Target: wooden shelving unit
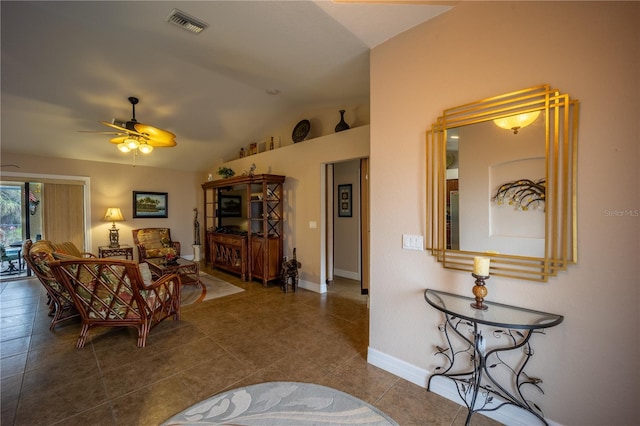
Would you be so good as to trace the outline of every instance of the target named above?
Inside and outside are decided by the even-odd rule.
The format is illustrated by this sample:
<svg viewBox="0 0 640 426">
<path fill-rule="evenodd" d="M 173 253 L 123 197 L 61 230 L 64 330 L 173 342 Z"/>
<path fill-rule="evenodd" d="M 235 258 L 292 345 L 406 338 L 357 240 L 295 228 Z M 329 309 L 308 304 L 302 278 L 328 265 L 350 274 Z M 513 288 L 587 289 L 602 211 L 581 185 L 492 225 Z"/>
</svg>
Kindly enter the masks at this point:
<svg viewBox="0 0 640 426">
<path fill-rule="evenodd" d="M 207 182 L 201 185 L 204 191 L 204 219 L 206 228 L 205 249 L 205 261 L 213 267 L 237 274 L 244 280 L 260 280 L 265 286 L 271 281 L 279 279 L 283 253 L 283 184 L 286 176 L 264 174 L 251 176 L 241 176 Z M 230 211 L 229 206 L 220 204 L 225 195 L 231 200 L 240 199 L 240 215 L 235 211 Z"/>
</svg>

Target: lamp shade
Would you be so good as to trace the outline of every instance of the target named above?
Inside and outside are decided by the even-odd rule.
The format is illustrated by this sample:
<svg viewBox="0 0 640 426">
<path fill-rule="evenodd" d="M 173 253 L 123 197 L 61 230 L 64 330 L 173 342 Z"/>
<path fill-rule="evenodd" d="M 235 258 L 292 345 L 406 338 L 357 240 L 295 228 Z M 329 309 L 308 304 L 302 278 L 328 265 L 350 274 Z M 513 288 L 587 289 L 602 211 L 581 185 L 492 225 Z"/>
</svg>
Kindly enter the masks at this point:
<svg viewBox="0 0 640 426">
<path fill-rule="evenodd" d="M 123 221 L 125 220 L 121 211 L 120 208 L 108 208 L 105 215 L 104 220 L 105 221 L 109 222 Z"/>
<path fill-rule="evenodd" d="M 136 149 L 138 148 L 140 144 L 138 140 L 130 137 L 124 141 L 124 144 L 130 149 Z"/>
<path fill-rule="evenodd" d="M 152 152 L 153 151 L 153 147 L 147 143 L 146 142 L 142 142 L 138 148 L 139 151 L 144 154 L 148 154 Z"/>
</svg>

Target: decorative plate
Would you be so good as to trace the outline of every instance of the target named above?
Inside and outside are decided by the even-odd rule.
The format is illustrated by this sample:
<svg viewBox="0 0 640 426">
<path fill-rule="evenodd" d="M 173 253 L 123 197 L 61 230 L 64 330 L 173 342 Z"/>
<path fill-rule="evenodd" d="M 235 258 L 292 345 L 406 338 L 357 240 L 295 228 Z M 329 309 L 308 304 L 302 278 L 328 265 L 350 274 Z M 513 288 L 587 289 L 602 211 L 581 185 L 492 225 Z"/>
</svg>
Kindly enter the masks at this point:
<svg viewBox="0 0 640 426">
<path fill-rule="evenodd" d="M 300 142 L 304 140 L 308 136 L 310 129 L 310 121 L 305 119 L 299 122 L 295 127 L 292 134 L 292 139 L 294 143 Z"/>
</svg>

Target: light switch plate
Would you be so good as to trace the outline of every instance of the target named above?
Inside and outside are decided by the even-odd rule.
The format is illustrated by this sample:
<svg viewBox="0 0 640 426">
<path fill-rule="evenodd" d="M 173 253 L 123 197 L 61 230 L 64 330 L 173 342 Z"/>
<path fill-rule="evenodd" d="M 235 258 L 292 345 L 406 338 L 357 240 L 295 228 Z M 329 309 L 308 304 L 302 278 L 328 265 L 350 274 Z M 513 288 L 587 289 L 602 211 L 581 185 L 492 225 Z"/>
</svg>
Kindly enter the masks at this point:
<svg viewBox="0 0 640 426">
<path fill-rule="evenodd" d="M 402 242 L 403 244 L 402 249 L 422 251 L 423 249 L 424 240 L 422 235 L 403 234 Z"/>
</svg>

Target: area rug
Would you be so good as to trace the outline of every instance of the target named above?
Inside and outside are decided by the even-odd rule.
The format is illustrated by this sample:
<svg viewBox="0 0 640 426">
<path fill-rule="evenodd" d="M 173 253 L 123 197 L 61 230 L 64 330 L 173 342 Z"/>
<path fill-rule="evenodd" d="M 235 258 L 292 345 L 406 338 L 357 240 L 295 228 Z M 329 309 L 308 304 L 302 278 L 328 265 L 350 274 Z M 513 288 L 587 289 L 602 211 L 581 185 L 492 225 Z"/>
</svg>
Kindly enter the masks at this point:
<svg viewBox="0 0 640 426">
<path fill-rule="evenodd" d="M 195 405 L 167 420 L 163 425 L 257 425 L 261 426 L 290 425 L 372 425 L 381 426 L 398 425 L 390 417 L 371 405 L 350 395 L 334 389 L 314 384 L 291 382 L 268 382 L 227 391 L 214 396 Z"/>
<path fill-rule="evenodd" d="M 201 286 L 197 287 L 191 284 L 186 284 L 182 286 L 181 293 L 181 306 L 184 306 L 226 296 L 244 291 L 244 289 L 240 288 L 214 276 L 201 272 L 200 275 Z"/>
</svg>

